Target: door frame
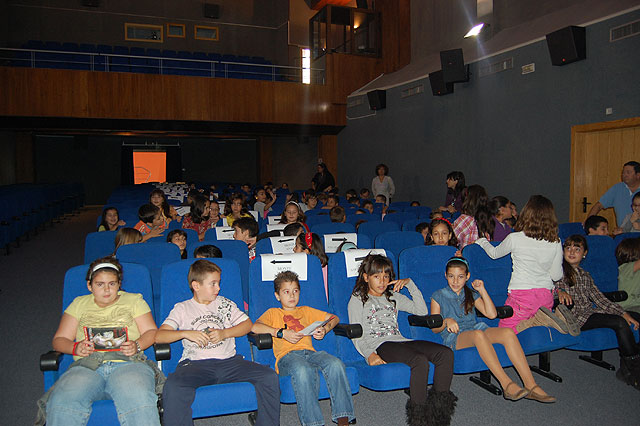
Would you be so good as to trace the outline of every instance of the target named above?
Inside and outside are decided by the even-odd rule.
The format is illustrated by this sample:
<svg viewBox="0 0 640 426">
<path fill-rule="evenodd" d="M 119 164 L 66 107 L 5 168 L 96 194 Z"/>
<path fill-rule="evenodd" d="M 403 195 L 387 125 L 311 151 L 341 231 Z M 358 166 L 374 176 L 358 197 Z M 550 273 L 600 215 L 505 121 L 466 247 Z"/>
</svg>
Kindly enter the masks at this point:
<svg viewBox="0 0 640 426">
<path fill-rule="evenodd" d="M 574 188 L 575 164 L 575 158 L 574 158 L 576 139 L 576 135 L 580 133 L 587 133 L 621 129 L 631 127 L 640 127 L 640 117 L 629 118 L 611 121 L 571 126 L 571 141 L 570 164 L 570 216 L 572 212 L 575 200 Z M 569 219 L 573 220 L 574 218 Z"/>
</svg>

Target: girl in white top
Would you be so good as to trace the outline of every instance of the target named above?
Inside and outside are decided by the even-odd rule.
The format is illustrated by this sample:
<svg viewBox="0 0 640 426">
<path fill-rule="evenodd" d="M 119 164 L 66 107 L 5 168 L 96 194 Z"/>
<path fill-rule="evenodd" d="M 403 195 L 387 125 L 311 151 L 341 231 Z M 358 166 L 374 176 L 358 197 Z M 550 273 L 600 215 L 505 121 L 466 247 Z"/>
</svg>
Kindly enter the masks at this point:
<svg viewBox="0 0 640 426">
<path fill-rule="evenodd" d="M 563 257 L 562 247 L 558 235 L 558 224 L 553 205 L 550 200 L 540 195 L 533 195 L 523 209 L 515 227 L 514 232 L 508 235 L 501 244 L 495 247 L 485 238 L 481 238 L 476 241 L 493 260 L 511 253 L 512 263 L 512 273 L 508 288 L 509 295 L 505 303 L 513 308 L 514 313 L 512 317 L 500 320 L 499 327 L 509 327 L 518 332 L 516 328 L 519 323 L 534 316 L 540 307 L 545 307 L 552 310 L 554 282 L 563 277 L 562 261 Z"/>
<path fill-rule="evenodd" d="M 371 188 L 372 186 L 372 193 L 374 197 L 378 195 L 384 195 L 386 198 L 386 204 L 388 205 L 391 199 L 395 193 L 395 187 L 393 181 L 389 175 L 388 177 L 389 168 L 384 164 L 378 164 L 376 167 L 376 177 L 373 178 Z"/>
</svg>

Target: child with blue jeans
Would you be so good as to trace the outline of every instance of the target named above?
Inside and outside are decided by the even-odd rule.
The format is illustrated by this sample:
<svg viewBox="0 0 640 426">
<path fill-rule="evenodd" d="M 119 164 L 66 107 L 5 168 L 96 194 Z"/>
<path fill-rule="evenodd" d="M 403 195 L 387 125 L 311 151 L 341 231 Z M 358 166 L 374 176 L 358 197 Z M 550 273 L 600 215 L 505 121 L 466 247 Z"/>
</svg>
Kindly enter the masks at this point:
<svg viewBox="0 0 640 426">
<path fill-rule="evenodd" d="M 340 426 L 346 426 L 354 417 L 353 403 L 344 364 L 337 358 L 323 351 L 316 352 L 313 347 L 311 337 L 300 333 L 306 327 L 317 321 L 329 321 L 312 332 L 313 339 L 320 340 L 340 321 L 337 316 L 306 306 L 298 306 L 300 294 L 300 286 L 297 274 L 289 270 L 278 274 L 274 281 L 275 298 L 282 304 L 282 308 L 271 308 L 260 317 L 252 327 L 254 333 L 268 333 L 275 337 L 273 341 L 273 349 L 276 360 L 276 370 L 280 376 L 290 376 L 296 398 L 299 418 L 303 426 L 319 426 L 325 424 L 318 400 L 318 391 L 319 385 L 318 370 L 323 374 L 330 394 L 332 413 L 332 419 Z"/>
<path fill-rule="evenodd" d="M 280 412 L 280 393 L 278 377 L 273 370 L 265 366 L 246 360 L 235 352 L 235 338 L 246 335 L 250 330 L 252 325 L 251 320 L 230 300 L 219 295 L 221 271 L 217 265 L 205 259 L 201 259 L 193 263 L 189 271 L 188 279 L 193 295 L 192 299 L 176 304 L 156 335 L 156 343 L 171 343 L 181 339 L 184 347 L 182 357 L 174 373 L 170 374 L 163 390 L 163 403 L 164 409 L 163 422 L 164 426 L 183 425 L 193 425 L 191 407 L 198 387 L 215 384 L 241 382 L 249 382 L 254 385 L 258 408 L 256 422 L 257 426 L 279 426 Z"/>
</svg>

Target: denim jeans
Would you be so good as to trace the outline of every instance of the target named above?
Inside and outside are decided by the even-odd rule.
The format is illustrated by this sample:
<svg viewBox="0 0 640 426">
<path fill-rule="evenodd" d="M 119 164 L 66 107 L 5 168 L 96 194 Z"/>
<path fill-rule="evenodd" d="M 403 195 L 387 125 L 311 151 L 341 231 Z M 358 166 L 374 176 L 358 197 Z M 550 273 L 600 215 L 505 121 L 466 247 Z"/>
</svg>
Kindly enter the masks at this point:
<svg viewBox="0 0 640 426">
<path fill-rule="evenodd" d="M 85 425 L 88 421 L 94 401 L 105 399 L 113 399 L 119 419 L 121 425 L 126 426 L 151 425 L 156 426 L 160 425 L 157 407 L 157 396 L 155 392 L 155 380 L 154 371 L 144 363 L 138 362 L 105 362 L 95 371 L 82 366 L 73 367 L 64 373 L 56 383 L 47 403 L 47 426 L 62 425 L 66 426 Z"/>
<path fill-rule="evenodd" d="M 355 418 L 352 398 L 344 364 L 337 358 L 323 351 L 318 352 L 307 350 L 291 351 L 281 358 L 278 363 L 279 375 L 284 376 L 290 376 L 297 402 L 297 409 L 300 421 L 303 426 L 319 426 L 325 424 L 318 401 L 319 387 L 318 369 L 323 375 L 329 391 L 332 411 L 332 419 L 335 423 L 339 417 L 348 417 L 350 421 Z"/>
</svg>

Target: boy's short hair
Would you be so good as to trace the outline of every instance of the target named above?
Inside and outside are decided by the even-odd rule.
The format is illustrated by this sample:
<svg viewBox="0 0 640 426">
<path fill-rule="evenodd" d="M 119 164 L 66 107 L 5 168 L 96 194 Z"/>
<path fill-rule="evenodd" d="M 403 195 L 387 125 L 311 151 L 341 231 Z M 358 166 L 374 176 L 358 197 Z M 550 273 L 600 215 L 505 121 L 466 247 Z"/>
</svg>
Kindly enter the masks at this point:
<svg viewBox="0 0 640 426">
<path fill-rule="evenodd" d="M 297 236 L 300 230 L 305 231 L 303 226 L 300 222 L 296 222 L 286 225 L 283 231 L 284 236 Z"/>
<path fill-rule="evenodd" d="M 167 242 L 170 243 L 172 242 L 172 238 L 176 235 L 180 235 L 185 237 L 185 239 L 187 238 L 187 234 L 184 230 L 180 229 L 174 229 L 167 234 Z"/>
<path fill-rule="evenodd" d="M 362 208 L 366 208 L 367 205 L 369 205 L 373 206 L 373 202 L 372 201 L 367 199 L 363 201 L 361 206 Z"/>
<path fill-rule="evenodd" d="M 336 222 L 340 223 L 344 221 L 345 219 L 345 209 L 340 206 L 336 206 L 332 208 L 331 209 L 329 213 L 329 214 L 331 222 Z"/>
<path fill-rule="evenodd" d="M 375 196 L 376 201 L 377 200 L 379 196 L 384 204 L 385 202 L 386 204 L 387 199 L 385 195 L 381 194 L 379 194 Z"/>
<path fill-rule="evenodd" d="M 194 258 L 222 258 L 222 252 L 217 246 L 208 244 L 197 247 L 193 254 Z"/>
<path fill-rule="evenodd" d="M 595 229 L 603 222 L 608 223 L 607 219 L 601 216 L 597 215 L 594 215 L 589 217 L 585 220 L 584 229 L 586 234 L 588 235 L 590 229 Z"/>
<path fill-rule="evenodd" d="M 441 218 L 443 217 L 443 213 L 442 212 L 438 210 L 435 210 L 430 213 L 430 219 L 432 220 L 437 218 Z"/>
<path fill-rule="evenodd" d="M 360 195 L 362 196 L 364 194 L 370 193 L 369 189 L 365 188 L 362 188 L 360 191 Z"/>
<path fill-rule="evenodd" d="M 249 231 L 249 237 L 252 238 L 257 236 L 259 232 L 259 227 L 257 222 L 251 217 L 245 217 L 238 219 L 233 222 L 233 227 L 238 228 L 242 231 Z"/>
<path fill-rule="evenodd" d="M 418 223 L 415 228 L 415 231 L 420 233 L 429 227 L 429 224 L 426 222 L 420 222 L 422 223 Z"/>
<path fill-rule="evenodd" d="M 274 292 L 278 293 L 283 283 L 288 282 L 295 282 L 298 286 L 299 289 L 300 287 L 298 275 L 292 271 L 284 271 L 277 274 L 274 280 Z"/>
<path fill-rule="evenodd" d="M 327 201 L 330 198 L 334 200 L 337 206 L 339 204 L 340 200 L 338 195 L 332 194 L 327 197 Z"/>
<path fill-rule="evenodd" d="M 139 220 L 146 224 L 152 223 L 155 217 L 159 213 L 159 208 L 153 204 L 147 203 L 139 207 L 138 214 Z"/>
<path fill-rule="evenodd" d="M 221 274 L 221 270 L 219 266 L 212 262 L 205 259 L 201 259 L 194 262 L 191 266 L 189 270 L 188 277 L 189 287 L 193 294 L 193 289 L 192 282 L 195 281 L 199 283 L 203 283 L 207 275 L 212 273 L 216 273 Z"/>
</svg>

